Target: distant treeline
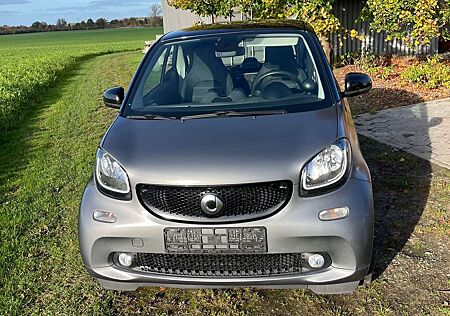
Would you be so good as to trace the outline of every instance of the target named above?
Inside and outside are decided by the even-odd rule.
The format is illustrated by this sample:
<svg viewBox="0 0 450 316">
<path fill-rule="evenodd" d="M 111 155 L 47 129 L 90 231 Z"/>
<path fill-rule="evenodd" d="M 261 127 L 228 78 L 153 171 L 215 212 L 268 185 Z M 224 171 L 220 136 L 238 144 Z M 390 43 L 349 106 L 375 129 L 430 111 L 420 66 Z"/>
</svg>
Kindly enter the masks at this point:
<svg viewBox="0 0 450 316">
<path fill-rule="evenodd" d="M 6 25 L 0 26 L 0 35 L 9 34 L 40 32 L 60 31 L 81 30 L 87 30 L 111 28 L 146 26 L 154 27 L 163 25 L 163 20 L 162 16 L 151 16 L 149 17 L 145 17 L 139 18 L 135 17 L 120 19 L 116 19 L 109 21 L 103 18 L 100 18 L 95 21 L 91 19 L 75 23 L 67 23 L 65 19 L 58 19 L 56 24 L 48 24 L 45 22 L 36 21 L 30 26 L 8 26 Z"/>
</svg>

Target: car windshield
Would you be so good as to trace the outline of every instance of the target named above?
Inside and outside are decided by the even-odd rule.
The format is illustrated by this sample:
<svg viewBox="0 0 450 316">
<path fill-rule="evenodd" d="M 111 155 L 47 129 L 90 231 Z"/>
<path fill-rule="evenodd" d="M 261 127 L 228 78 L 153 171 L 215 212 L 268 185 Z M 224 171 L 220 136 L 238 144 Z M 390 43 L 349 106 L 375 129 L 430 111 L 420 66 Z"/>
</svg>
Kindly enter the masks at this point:
<svg viewBox="0 0 450 316">
<path fill-rule="evenodd" d="M 213 35 L 199 39 L 181 40 L 156 46 L 143 64 L 131 91 L 122 115 L 126 116 L 147 115 L 168 115 L 175 116 L 211 113 L 218 111 L 231 111 L 250 110 L 254 111 L 283 110 L 295 112 L 319 108 L 330 105 L 321 72 L 318 68 L 310 47 L 304 37 L 299 33 L 285 34 L 281 33 L 251 34 Z"/>
</svg>

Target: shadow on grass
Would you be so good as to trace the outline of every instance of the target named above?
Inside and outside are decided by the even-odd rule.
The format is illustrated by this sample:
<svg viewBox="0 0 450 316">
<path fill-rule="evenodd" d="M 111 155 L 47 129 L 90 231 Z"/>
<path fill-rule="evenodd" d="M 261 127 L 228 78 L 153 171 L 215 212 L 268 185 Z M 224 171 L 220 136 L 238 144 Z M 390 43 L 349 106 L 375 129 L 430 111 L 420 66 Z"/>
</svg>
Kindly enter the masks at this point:
<svg viewBox="0 0 450 316">
<path fill-rule="evenodd" d="M 434 118 L 429 118 L 426 108 L 422 108 L 418 111 L 410 107 L 404 107 L 397 109 L 365 116 L 364 124 L 358 128 L 364 130 L 372 139 L 360 136 L 361 148 L 371 171 L 373 184 L 375 211 L 375 231 L 373 267 L 373 277 L 378 278 L 386 270 L 397 254 L 401 252 L 410 238 L 426 206 L 430 189 L 432 170 L 431 163 L 425 159 L 430 158 L 431 152 L 428 129 L 439 121 Z M 373 89 L 372 93 L 360 99 L 351 100 L 352 107 L 357 106 L 357 112 L 371 112 L 375 109 L 398 107 L 399 105 L 419 103 L 424 101 L 417 95 L 400 89 Z M 401 150 L 410 148 L 412 141 L 425 145 L 423 160 Z M 396 143 L 398 148 L 379 143 L 376 140 L 386 143 Z M 382 98 L 375 101 L 374 98 Z M 375 102 L 375 106 L 370 102 Z"/>
</svg>

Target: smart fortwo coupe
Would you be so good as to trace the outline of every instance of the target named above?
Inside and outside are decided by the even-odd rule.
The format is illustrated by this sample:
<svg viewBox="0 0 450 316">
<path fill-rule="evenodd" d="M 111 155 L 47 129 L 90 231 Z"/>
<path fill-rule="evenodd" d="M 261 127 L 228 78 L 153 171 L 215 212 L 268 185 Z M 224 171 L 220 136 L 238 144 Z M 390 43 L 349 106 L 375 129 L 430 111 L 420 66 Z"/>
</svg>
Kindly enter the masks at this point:
<svg viewBox="0 0 450 316">
<path fill-rule="evenodd" d="M 118 87 L 105 91 L 104 103 L 120 111 L 98 147 L 94 174 L 84 192 L 79 213 L 79 238 L 81 253 L 87 269 L 106 289 L 133 290 L 141 286 L 188 287 L 199 288 L 259 287 L 274 288 L 308 288 L 317 293 L 351 293 L 370 272 L 374 222 L 372 188 L 369 170 L 361 154 L 349 106 L 345 98 L 367 92 L 373 86 L 369 77 L 359 73 L 347 74 L 344 92 L 340 91 L 316 36 L 310 26 L 294 21 L 247 22 L 202 26 L 166 34 L 152 46 L 139 67 L 126 95 L 123 88 Z"/>
</svg>

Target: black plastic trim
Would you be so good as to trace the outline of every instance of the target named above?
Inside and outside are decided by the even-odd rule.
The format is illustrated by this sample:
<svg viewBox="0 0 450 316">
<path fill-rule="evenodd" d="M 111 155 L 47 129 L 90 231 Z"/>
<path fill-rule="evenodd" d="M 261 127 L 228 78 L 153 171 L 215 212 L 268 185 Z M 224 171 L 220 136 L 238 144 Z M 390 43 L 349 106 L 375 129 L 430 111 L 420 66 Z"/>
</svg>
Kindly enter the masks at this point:
<svg viewBox="0 0 450 316">
<path fill-rule="evenodd" d="M 125 194 L 112 191 L 105 188 L 99 184 L 96 178 L 96 176 L 94 176 L 96 186 L 99 192 L 106 196 L 114 199 L 128 201 L 132 199 L 132 196 L 131 190 L 130 188 L 130 192 L 126 193 Z"/>
<path fill-rule="evenodd" d="M 286 206 L 291 200 L 295 191 L 292 181 L 288 180 L 277 180 L 280 181 L 285 181 L 289 183 L 290 187 L 290 193 L 285 201 L 275 210 L 271 212 L 263 212 L 259 214 L 252 216 L 237 216 L 224 218 L 220 218 L 194 217 L 190 217 L 186 219 L 182 219 L 181 217 L 173 216 L 166 216 L 159 214 L 163 212 L 156 212 L 148 207 L 142 199 L 140 194 L 136 194 L 137 197 L 142 207 L 148 211 L 152 215 L 160 219 L 171 222 L 191 224 L 206 223 L 209 225 L 218 225 L 236 223 L 244 223 L 267 218 L 276 214 L 286 207 Z M 258 184 L 256 183 L 242 183 L 236 184 L 216 185 L 221 187 L 230 186 L 243 185 Z M 192 186 L 184 186 L 187 187 L 202 187 L 205 185 L 194 185 Z M 143 184 L 136 185 L 136 191 L 140 185 L 145 185 Z M 168 185 L 166 186 L 181 187 L 176 185 Z M 266 183 L 265 181 L 260 183 Z"/>
</svg>

